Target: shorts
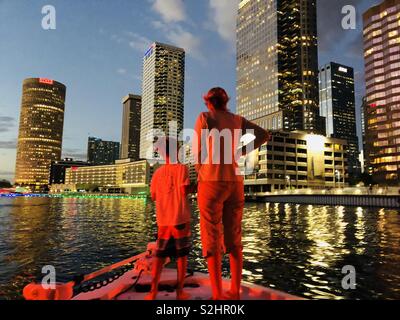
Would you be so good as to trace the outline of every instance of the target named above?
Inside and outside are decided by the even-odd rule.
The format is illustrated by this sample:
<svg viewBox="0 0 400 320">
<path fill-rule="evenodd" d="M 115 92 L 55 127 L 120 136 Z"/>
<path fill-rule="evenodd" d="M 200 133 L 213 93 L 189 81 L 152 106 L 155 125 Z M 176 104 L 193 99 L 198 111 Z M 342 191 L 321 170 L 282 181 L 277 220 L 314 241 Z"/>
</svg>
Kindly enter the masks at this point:
<svg viewBox="0 0 400 320">
<path fill-rule="evenodd" d="M 230 253 L 234 250 L 242 250 L 242 219 L 245 200 L 244 195 L 244 186 L 243 182 L 199 182 L 198 203 L 200 211 L 200 222 L 201 236 L 203 251 L 203 256 L 207 258 L 221 252 Z"/>
<path fill-rule="evenodd" d="M 158 228 L 158 235 L 156 253 L 156 257 L 161 258 L 179 258 L 184 257 L 189 255 L 191 248 L 191 227 L 190 223 L 180 225 L 176 226 L 163 226 Z"/>
</svg>

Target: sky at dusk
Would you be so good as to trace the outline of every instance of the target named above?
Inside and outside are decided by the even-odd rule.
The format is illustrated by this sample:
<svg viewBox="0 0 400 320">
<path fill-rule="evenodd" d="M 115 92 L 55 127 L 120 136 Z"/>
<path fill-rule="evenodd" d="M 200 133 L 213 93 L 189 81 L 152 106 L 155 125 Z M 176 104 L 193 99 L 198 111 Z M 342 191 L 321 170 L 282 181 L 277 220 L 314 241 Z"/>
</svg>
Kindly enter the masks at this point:
<svg viewBox="0 0 400 320">
<path fill-rule="evenodd" d="M 85 160 L 88 135 L 96 136 L 107 140 L 120 141 L 122 121 L 122 98 L 129 93 L 141 94 L 142 58 L 147 48 L 154 40 L 182 47 L 186 50 L 185 128 L 192 128 L 199 112 L 203 111 L 204 107 L 201 97 L 209 88 L 218 85 L 226 88 L 232 98 L 230 108 L 235 111 L 236 66 L 235 57 L 235 33 L 237 0 L 20 0 L 0 0 L 0 179 L 14 179 L 14 173 L 22 83 L 25 78 L 36 77 L 47 77 L 63 83 L 67 86 L 63 148 L 63 156 Z M 381 2 L 380 0 L 318 0 L 319 65 L 334 61 L 356 68 L 356 96 L 358 109 L 364 92 L 362 38 L 362 13 L 368 8 Z M 342 7 L 349 4 L 356 6 L 358 18 L 356 30 L 343 30 L 341 26 Z M 52 5 L 56 8 L 57 30 L 43 30 L 41 26 L 43 5 Z"/>
</svg>

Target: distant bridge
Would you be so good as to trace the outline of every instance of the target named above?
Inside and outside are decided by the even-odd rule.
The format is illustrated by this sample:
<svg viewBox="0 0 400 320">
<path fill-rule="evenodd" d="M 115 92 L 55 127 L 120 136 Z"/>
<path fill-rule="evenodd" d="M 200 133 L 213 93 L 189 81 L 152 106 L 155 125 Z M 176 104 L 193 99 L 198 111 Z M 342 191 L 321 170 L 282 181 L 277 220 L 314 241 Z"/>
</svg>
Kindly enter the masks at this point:
<svg viewBox="0 0 400 320">
<path fill-rule="evenodd" d="M 372 189 L 364 188 L 343 188 L 345 189 L 323 190 L 313 190 L 309 189 L 291 190 L 268 193 L 250 193 L 246 194 L 246 200 L 251 201 L 275 203 L 308 204 L 338 206 L 376 207 L 383 208 L 400 208 L 400 197 L 399 188 L 376 188 Z"/>
</svg>

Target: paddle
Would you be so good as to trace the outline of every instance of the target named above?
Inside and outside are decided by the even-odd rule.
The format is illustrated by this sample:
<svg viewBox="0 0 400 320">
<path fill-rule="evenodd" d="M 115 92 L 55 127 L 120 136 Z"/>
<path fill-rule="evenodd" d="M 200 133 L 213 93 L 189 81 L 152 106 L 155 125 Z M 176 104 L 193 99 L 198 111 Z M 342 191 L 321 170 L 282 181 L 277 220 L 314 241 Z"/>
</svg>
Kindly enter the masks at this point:
<svg viewBox="0 0 400 320">
<path fill-rule="evenodd" d="M 55 284 L 55 289 L 48 289 L 44 288 L 42 284 L 32 283 L 27 285 L 23 290 L 23 295 L 26 300 L 71 300 L 73 296 L 73 288 L 77 285 L 89 281 L 118 268 L 131 263 L 147 256 L 151 252 L 147 251 L 147 252 L 140 254 L 116 263 L 110 266 L 105 267 L 99 270 L 89 274 L 78 277 L 74 280 L 67 283 L 59 283 Z"/>
</svg>

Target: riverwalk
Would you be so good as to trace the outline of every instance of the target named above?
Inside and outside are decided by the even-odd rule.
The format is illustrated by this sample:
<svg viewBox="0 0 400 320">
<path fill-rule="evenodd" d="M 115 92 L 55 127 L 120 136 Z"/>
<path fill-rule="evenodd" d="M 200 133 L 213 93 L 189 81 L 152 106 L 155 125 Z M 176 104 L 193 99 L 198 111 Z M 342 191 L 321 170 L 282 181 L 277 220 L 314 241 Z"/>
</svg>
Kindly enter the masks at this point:
<svg viewBox="0 0 400 320">
<path fill-rule="evenodd" d="M 268 193 L 246 193 L 246 200 L 249 201 L 276 203 L 305 204 L 311 204 L 335 206 L 346 206 L 375 207 L 384 208 L 400 208 L 400 198 L 399 187 L 395 188 L 349 188 L 326 190 L 303 189 L 279 191 Z"/>
</svg>

